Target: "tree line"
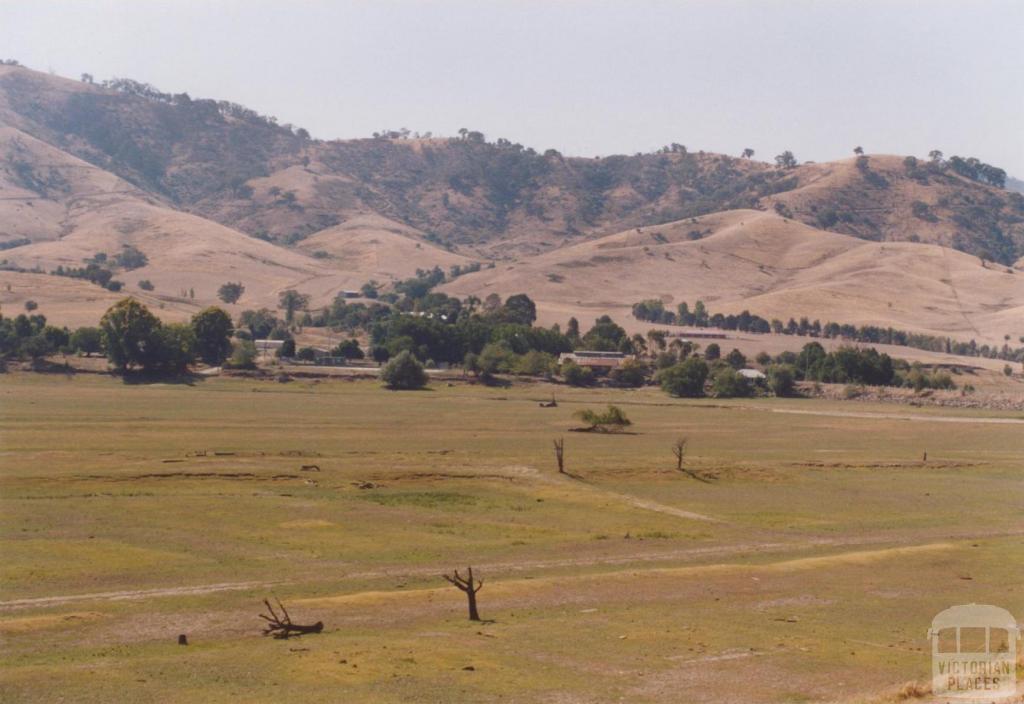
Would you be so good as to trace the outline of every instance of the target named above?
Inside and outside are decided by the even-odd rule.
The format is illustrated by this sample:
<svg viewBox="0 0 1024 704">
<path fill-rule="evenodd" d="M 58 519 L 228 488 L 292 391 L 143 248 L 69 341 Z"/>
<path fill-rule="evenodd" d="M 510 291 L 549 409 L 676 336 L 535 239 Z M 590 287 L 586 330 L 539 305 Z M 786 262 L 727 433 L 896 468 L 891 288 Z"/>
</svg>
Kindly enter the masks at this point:
<svg viewBox="0 0 1024 704">
<path fill-rule="evenodd" d="M 662 301 L 651 299 L 635 303 L 632 308 L 632 315 L 639 320 L 671 325 L 695 326 L 762 334 L 769 333 L 839 339 L 865 343 L 894 345 L 964 356 L 973 356 L 1024 362 L 1024 347 L 1011 347 L 1007 342 L 1000 346 L 984 344 L 980 345 L 973 339 L 968 342 L 959 341 L 951 338 L 871 325 L 857 326 L 832 322 L 824 323 L 803 317 L 798 320 L 792 317 L 785 323 L 780 319 L 767 320 L 746 310 L 738 314 L 709 314 L 704 303 L 698 299 L 692 311 L 686 302 L 680 303 L 676 311 L 666 309 Z"/>
</svg>

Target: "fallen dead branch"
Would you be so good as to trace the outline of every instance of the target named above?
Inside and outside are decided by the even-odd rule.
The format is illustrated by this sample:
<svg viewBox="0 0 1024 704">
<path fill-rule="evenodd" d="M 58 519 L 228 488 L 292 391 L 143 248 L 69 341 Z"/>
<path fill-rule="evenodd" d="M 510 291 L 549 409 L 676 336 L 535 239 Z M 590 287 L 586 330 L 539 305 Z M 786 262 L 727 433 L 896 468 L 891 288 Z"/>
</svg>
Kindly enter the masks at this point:
<svg viewBox="0 0 1024 704">
<path fill-rule="evenodd" d="M 276 639 L 285 639 L 295 636 L 299 636 L 312 633 L 320 633 L 323 629 L 323 623 L 319 621 L 311 625 L 305 625 L 295 624 L 291 621 L 290 616 L 280 600 L 274 598 L 283 616 L 279 616 L 268 600 L 263 600 L 269 614 L 258 614 L 263 619 L 269 624 L 263 631 L 264 636 L 271 635 Z"/>
</svg>

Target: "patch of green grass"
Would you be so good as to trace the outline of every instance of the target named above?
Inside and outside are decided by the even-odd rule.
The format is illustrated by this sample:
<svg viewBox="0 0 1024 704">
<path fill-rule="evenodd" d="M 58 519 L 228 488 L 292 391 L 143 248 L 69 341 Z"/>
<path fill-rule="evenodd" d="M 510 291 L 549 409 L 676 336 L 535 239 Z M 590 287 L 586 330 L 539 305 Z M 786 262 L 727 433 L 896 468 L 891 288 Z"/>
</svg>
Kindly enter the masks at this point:
<svg viewBox="0 0 1024 704">
<path fill-rule="evenodd" d="M 468 506 L 476 504 L 478 499 L 472 496 L 452 492 L 428 491 L 426 492 L 391 492 L 387 493 L 377 492 L 362 494 L 360 498 L 382 505 L 393 506 L 411 506 L 427 508 L 433 508 L 455 506 Z"/>
</svg>

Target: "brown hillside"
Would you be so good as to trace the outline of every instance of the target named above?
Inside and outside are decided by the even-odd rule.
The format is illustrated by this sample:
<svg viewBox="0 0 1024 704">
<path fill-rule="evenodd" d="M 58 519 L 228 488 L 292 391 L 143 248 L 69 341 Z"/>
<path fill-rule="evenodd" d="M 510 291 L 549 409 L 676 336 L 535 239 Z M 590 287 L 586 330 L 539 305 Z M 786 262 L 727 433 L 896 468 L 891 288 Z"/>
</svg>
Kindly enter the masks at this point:
<svg viewBox="0 0 1024 704">
<path fill-rule="evenodd" d="M 275 305 L 279 292 L 290 287 L 310 294 L 316 306 L 373 278 L 384 283 L 424 270 L 495 258 L 504 263 L 448 284 L 455 293 L 526 292 L 539 300 L 545 320 L 563 320 L 573 314 L 610 311 L 622 315 L 637 300 L 659 295 L 669 304 L 701 298 L 723 313 L 747 307 L 764 317 L 806 316 L 852 323 L 868 323 L 996 341 L 1020 334 L 1021 274 L 1007 273 L 1006 264 L 1024 265 L 1024 197 L 965 178 L 945 163 L 925 164 L 885 155 L 781 170 L 761 162 L 687 150 L 679 144 L 653 154 L 584 159 L 531 149 L 471 132 L 454 139 L 385 137 L 324 143 L 235 104 L 161 93 L 151 86 L 121 79 L 100 87 L 6 65 L 0 68 L 0 243 L 7 268 L 53 270 L 131 245 L 148 255 L 148 266 L 114 275 L 138 295 L 138 282 L 147 278 L 166 307 L 217 303 L 216 290 L 225 281 L 242 281 L 247 289 L 238 309 Z M 959 248 L 1001 266 L 924 242 Z"/>
<path fill-rule="evenodd" d="M 988 260 L 1011 264 L 1018 253 L 1024 251 L 1024 198 L 1020 194 L 993 188 L 961 176 L 948 167 L 889 155 L 874 155 L 855 159 L 803 166 L 793 170 L 796 187 L 765 199 L 765 205 L 817 227 L 876 241 L 929 242 L 973 253 Z"/>
<path fill-rule="evenodd" d="M 1004 267 L 984 267 L 977 258 L 940 247 L 920 244 L 867 242 L 845 235 L 823 232 L 773 214 L 747 210 L 721 213 L 655 227 L 639 228 L 558 250 L 531 259 L 462 277 L 446 287 L 451 294 L 485 296 L 494 291 L 503 296 L 526 291 L 536 299 L 542 323 L 564 322 L 571 315 L 582 313 L 587 317 L 608 313 L 620 319 L 628 316 L 633 302 L 656 297 L 670 305 L 703 299 L 713 312 L 736 313 L 745 308 L 768 319 L 806 316 L 845 323 L 877 325 L 1001 344 L 1005 335 L 1024 336 L 1024 272 L 1008 273 Z"/>
</svg>

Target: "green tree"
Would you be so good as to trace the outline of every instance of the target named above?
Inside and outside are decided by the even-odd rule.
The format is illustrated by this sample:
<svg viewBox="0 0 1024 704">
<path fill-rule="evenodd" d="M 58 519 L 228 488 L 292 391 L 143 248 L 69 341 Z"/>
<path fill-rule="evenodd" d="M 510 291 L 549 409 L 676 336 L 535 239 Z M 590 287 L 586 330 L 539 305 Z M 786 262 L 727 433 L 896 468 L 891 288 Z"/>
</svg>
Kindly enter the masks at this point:
<svg viewBox="0 0 1024 704">
<path fill-rule="evenodd" d="M 699 327 L 707 327 L 709 320 L 709 315 L 703 300 L 697 300 L 695 303 L 693 312 L 694 324 Z"/>
<path fill-rule="evenodd" d="M 536 319 L 536 304 L 525 294 L 516 294 L 511 296 L 505 301 L 504 308 L 504 317 L 508 322 L 517 323 L 524 325 L 532 325 Z"/>
<path fill-rule="evenodd" d="M 797 161 L 794 155 L 791 151 L 787 150 L 776 156 L 775 159 L 776 167 L 779 168 L 789 169 L 794 167 L 797 165 Z"/>
<path fill-rule="evenodd" d="M 477 360 L 477 365 L 480 375 L 486 380 L 491 378 L 496 373 L 511 372 L 515 358 L 515 353 L 503 342 L 487 344 L 481 351 Z"/>
<path fill-rule="evenodd" d="M 570 360 L 568 360 L 561 365 L 561 374 L 567 384 L 578 387 L 589 386 L 594 383 L 594 375 L 592 369 L 587 366 L 581 366 Z"/>
<path fill-rule="evenodd" d="M 381 377 L 387 387 L 394 390 L 411 390 L 423 388 L 427 384 L 428 378 L 423 366 L 409 351 L 405 349 L 387 363 L 381 373 Z"/>
<path fill-rule="evenodd" d="M 550 377 L 553 373 L 557 363 L 553 355 L 548 353 L 536 350 L 529 350 L 524 354 L 515 359 L 512 365 L 514 373 L 524 375 Z"/>
<path fill-rule="evenodd" d="M 103 350 L 102 335 L 101 330 L 96 327 L 80 327 L 71 334 L 69 342 L 71 349 L 79 354 L 86 356 L 90 356 L 95 353 L 99 353 Z"/>
<path fill-rule="evenodd" d="M 236 340 L 231 357 L 225 362 L 225 366 L 236 369 L 254 369 L 256 366 L 256 361 L 258 353 L 254 343 L 249 340 Z"/>
<path fill-rule="evenodd" d="M 46 336 L 40 333 L 23 339 L 20 343 L 19 348 L 19 352 L 22 357 L 29 357 L 34 363 L 42 359 L 56 351 L 51 342 Z"/>
<path fill-rule="evenodd" d="M 143 267 L 148 264 L 148 258 L 142 251 L 131 245 L 126 245 L 122 246 L 122 251 L 113 257 L 114 264 L 126 270 L 131 270 Z"/>
<path fill-rule="evenodd" d="M 100 322 L 103 344 L 110 362 L 123 373 L 134 367 L 140 367 L 152 364 L 159 341 L 155 336 L 161 325 L 160 321 L 142 304 L 133 298 L 125 298 L 107 310 Z"/>
<path fill-rule="evenodd" d="M 245 291 L 245 286 L 240 282 L 227 282 L 219 287 L 218 292 L 218 296 L 225 304 L 234 304 L 239 300 Z"/>
<path fill-rule="evenodd" d="M 234 327 L 230 316 L 221 308 L 211 306 L 193 316 L 191 323 L 196 341 L 196 349 L 199 356 L 206 364 L 217 365 L 224 361 L 232 352 L 231 338 L 234 333 Z"/>
<path fill-rule="evenodd" d="M 710 361 L 716 360 L 720 358 L 721 354 L 720 346 L 716 343 L 710 343 L 705 349 L 704 358 Z"/>
<path fill-rule="evenodd" d="M 618 367 L 610 372 L 610 376 L 613 382 L 619 386 L 632 387 L 641 387 L 646 383 L 650 370 L 646 364 L 634 359 L 629 359 L 624 362 Z"/>
<path fill-rule="evenodd" d="M 273 312 L 266 308 L 263 308 L 255 311 L 249 310 L 242 312 L 239 318 L 239 327 L 246 328 L 250 331 L 252 339 L 267 339 L 279 322 Z"/>
<path fill-rule="evenodd" d="M 791 365 L 785 364 L 769 366 L 767 370 L 767 382 L 769 387 L 776 396 L 783 397 L 794 395 L 796 373 L 795 368 Z"/>
<path fill-rule="evenodd" d="M 745 367 L 747 363 L 746 357 L 738 349 L 734 348 L 725 358 L 726 362 L 735 369 L 740 369 Z"/>
<path fill-rule="evenodd" d="M 615 432 L 633 424 L 622 409 L 613 405 L 608 405 L 605 411 L 599 412 L 588 409 L 577 410 L 573 415 L 588 425 L 590 430 L 598 430 L 602 432 Z"/>
<path fill-rule="evenodd" d="M 350 339 L 341 342 L 332 352 L 333 355 L 342 357 L 346 359 L 363 359 L 365 355 L 357 339 Z"/>
<path fill-rule="evenodd" d="M 574 317 L 571 317 L 567 323 L 566 336 L 571 340 L 578 341 L 580 337 L 580 328 L 578 320 Z"/>
<path fill-rule="evenodd" d="M 290 358 L 296 356 L 296 344 L 294 338 L 289 338 L 281 342 L 283 344 L 277 349 L 275 354 L 279 358 Z"/>
<path fill-rule="evenodd" d="M 379 366 L 388 361 L 390 357 L 390 353 L 387 347 L 380 345 L 375 345 L 371 350 L 371 357 Z"/>
<path fill-rule="evenodd" d="M 751 388 L 749 383 L 746 378 L 739 374 L 736 369 L 730 366 L 724 366 L 716 371 L 712 378 L 712 390 L 715 397 L 722 398 L 743 397 L 751 395 Z"/>
<path fill-rule="evenodd" d="M 190 325 L 182 323 L 174 323 L 166 325 L 161 325 L 155 330 L 153 338 L 155 343 L 147 356 L 146 369 L 178 374 L 185 372 L 189 364 L 194 363 L 196 348 L 196 338 L 193 329 Z"/>
<path fill-rule="evenodd" d="M 285 319 L 287 323 L 292 323 L 296 311 L 305 309 L 308 305 L 311 297 L 307 294 L 303 294 L 291 289 L 281 292 L 279 296 L 279 307 L 285 311 Z"/>
<path fill-rule="evenodd" d="M 696 357 L 689 357 L 684 361 L 660 371 L 658 375 L 658 381 L 665 392 L 672 396 L 681 397 L 698 397 L 703 395 L 703 389 L 709 373 L 708 365 L 701 359 Z"/>
</svg>

